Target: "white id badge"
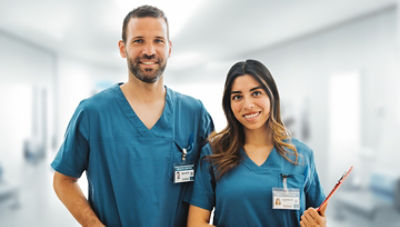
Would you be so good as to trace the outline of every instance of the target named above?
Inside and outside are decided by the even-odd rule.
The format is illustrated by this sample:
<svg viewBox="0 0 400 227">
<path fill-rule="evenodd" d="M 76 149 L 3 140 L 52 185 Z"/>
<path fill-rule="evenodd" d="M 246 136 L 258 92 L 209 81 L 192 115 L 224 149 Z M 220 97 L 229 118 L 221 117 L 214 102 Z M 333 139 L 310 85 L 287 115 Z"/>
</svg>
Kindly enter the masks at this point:
<svg viewBox="0 0 400 227">
<path fill-rule="evenodd" d="M 272 191 L 272 208 L 275 209 L 300 210 L 300 193 L 299 189 L 293 188 L 287 188 L 289 189 L 281 188 L 273 188 Z"/>
<path fill-rule="evenodd" d="M 195 172 L 194 168 L 194 164 L 183 164 L 179 165 L 174 165 L 174 183 L 179 183 L 190 182 L 194 181 L 194 172 Z"/>
</svg>

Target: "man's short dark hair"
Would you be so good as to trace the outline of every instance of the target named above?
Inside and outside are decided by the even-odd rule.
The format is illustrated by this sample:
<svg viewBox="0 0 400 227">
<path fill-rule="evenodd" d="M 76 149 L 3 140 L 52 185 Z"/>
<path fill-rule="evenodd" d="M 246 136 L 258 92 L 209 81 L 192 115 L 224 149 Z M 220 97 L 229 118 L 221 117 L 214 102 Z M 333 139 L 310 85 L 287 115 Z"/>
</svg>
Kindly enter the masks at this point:
<svg viewBox="0 0 400 227">
<path fill-rule="evenodd" d="M 168 21 L 163 11 L 159 9 L 156 7 L 148 5 L 144 5 L 134 9 L 127 14 L 123 22 L 122 34 L 122 38 L 123 42 L 126 42 L 126 34 L 127 26 L 131 18 L 140 18 L 149 17 L 158 18 L 162 18 L 165 20 L 167 27 L 167 37 L 169 40 L 169 30 Z"/>
</svg>

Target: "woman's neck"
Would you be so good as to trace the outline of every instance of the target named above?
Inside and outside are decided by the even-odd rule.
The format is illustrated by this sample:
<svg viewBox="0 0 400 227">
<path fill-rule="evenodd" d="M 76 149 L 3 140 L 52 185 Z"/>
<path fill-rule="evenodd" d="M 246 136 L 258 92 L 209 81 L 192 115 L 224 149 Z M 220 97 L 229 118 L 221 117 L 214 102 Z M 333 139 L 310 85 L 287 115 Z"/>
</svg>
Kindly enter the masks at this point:
<svg viewBox="0 0 400 227">
<path fill-rule="evenodd" d="M 272 134 L 268 127 L 264 127 L 259 129 L 253 130 L 246 129 L 244 130 L 245 136 L 245 146 L 258 147 L 262 147 L 271 146 L 273 145 L 272 140 Z"/>
</svg>

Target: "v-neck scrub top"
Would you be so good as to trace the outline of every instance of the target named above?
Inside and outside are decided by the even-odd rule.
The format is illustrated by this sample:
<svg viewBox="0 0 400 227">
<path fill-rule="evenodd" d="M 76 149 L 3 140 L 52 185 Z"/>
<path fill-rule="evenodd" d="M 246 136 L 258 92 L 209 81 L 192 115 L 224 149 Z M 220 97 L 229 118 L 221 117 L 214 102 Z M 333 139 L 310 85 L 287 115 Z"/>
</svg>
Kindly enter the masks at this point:
<svg viewBox="0 0 400 227">
<path fill-rule="evenodd" d="M 325 197 L 317 173 L 314 162 L 313 152 L 307 146 L 295 139 L 290 140 L 299 153 L 299 165 L 294 165 L 285 159 L 273 148 L 267 160 L 260 166 L 253 162 L 241 148 L 240 153 L 242 159 L 239 165 L 222 176 L 221 180 L 215 181 L 215 169 L 203 157 L 212 153 L 209 143 L 203 147 L 196 173 L 193 191 L 190 204 L 211 211 L 215 207 L 213 224 L 219 227 L 224 226 L 233 227 L 237 226 L 243 227 L 247 226 L 256 227 L 266 226 L 277 227 L 287 227 L 300 226 L 300 217 L 307 208 L 312 207 L 318 207 Z M 272 188 L 283 188 L 283 181 L 282 174 L 290 176 L 287 179 L 287 188 L 297 188 L 300 192 L 300 210 L 284 210 L 272 209 Z"/>
<path fill-rule="evenodd" d="M 120 89 L 120 83 L 81 102 L 77 108 L 68 126 L 65 136 L 65 140 L 51 165 L 56 171 L 71 177 L 78 178 L 86 171 L 89 188 L 89 202 L 92 208 L 103 223 L 108 227 L 119 226 L 148 226 L 152 227 L 167 226 L 186 226 L 188 203 L 193 183 L 173 184 L 173 172 L 174 164 L 181 163 L 182 154 L 180 148 L 188 148 L 186 162 L 196 162 L 200 154 L 201 147 L 208 135 L 213 129 L 213 124 L 209 114 L 199 100 L 178 93 L 166 87 L 166 101 L 161 117 L 152 128 L 148 129 L 138 117 L 133 110 Z"/>
</svg>

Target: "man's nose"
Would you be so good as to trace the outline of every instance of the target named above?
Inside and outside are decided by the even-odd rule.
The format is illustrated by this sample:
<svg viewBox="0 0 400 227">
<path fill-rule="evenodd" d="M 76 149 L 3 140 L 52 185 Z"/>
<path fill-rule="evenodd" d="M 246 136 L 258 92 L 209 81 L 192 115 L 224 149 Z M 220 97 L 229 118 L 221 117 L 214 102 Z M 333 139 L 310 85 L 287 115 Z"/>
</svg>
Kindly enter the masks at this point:
<svg viewBox="0 0 400 227">
<path fill-rule="evenodd" d="M 143 54 L 149 56 L 153 56 L 155 53 L 155 48 L 153 44 L 149 43 L 150 44 L 145 45 L 143 50 Z"/>
</svg>

